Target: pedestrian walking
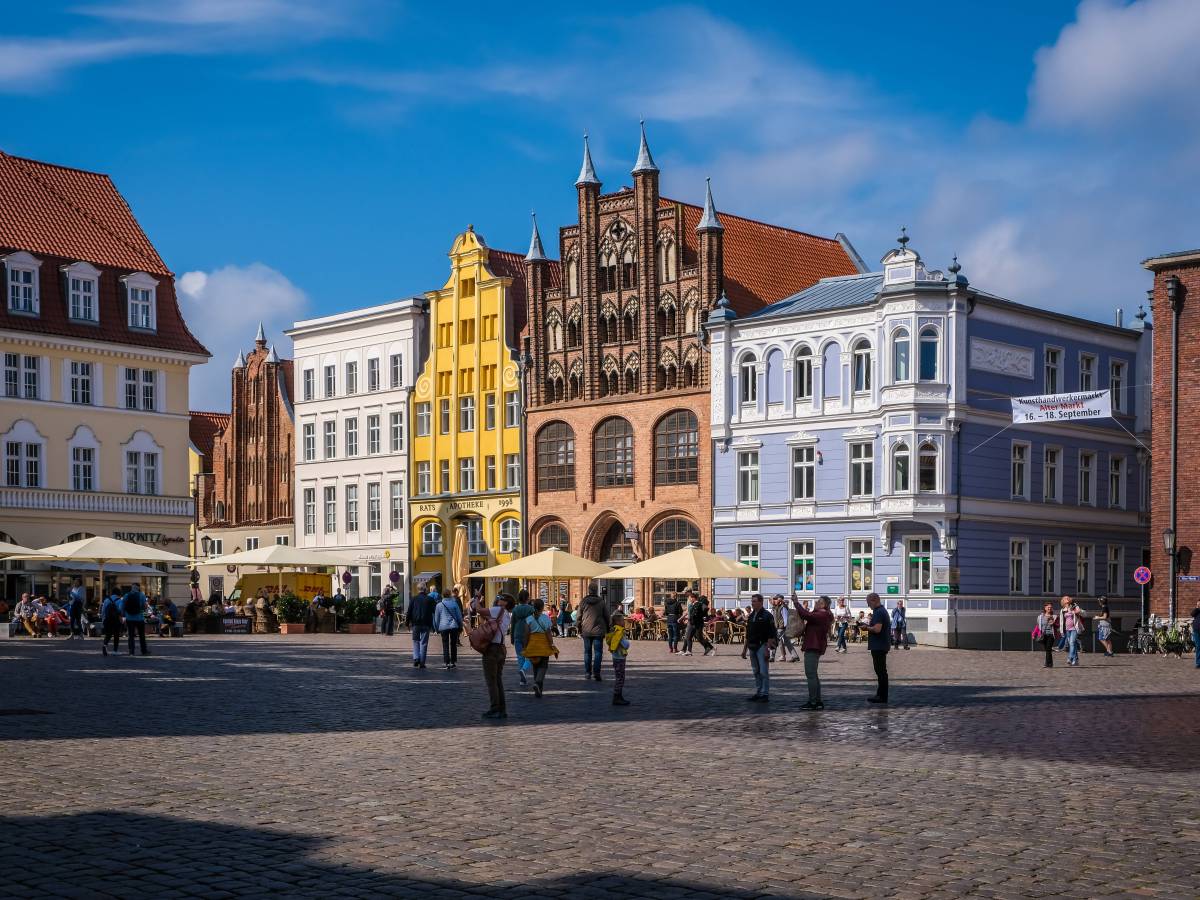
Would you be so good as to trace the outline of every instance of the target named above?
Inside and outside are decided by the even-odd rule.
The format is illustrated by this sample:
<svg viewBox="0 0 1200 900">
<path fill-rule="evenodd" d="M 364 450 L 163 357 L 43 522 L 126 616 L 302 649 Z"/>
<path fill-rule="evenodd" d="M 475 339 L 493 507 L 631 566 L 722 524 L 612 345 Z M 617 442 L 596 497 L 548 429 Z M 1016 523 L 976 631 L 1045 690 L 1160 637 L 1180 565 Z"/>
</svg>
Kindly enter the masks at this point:
<svg viewBox="0 0 1200 900">
<path fill-rule="evenodd" d="M 802 644 L 804 652 L 804 666 L 809 698 L 807 703 L 799 707 L 804 710 L 820 710 L 824 708 L 818 671 L 821 656 L 826 652 L 833 619 L 828 596 L 822 595 L 811 610 L 807 609 L 793 595 L 794 612 L 804 624 Z"/>
<path fill-rule="evenodd" d="M 380 633 L 389 637 L 394 635 L 396 613 L 395 602 L 397 591 L 390 583 L 384 589 L 380 599 L 380 610 L 381 614 Z"/>
<path fill-rule="evenodd" d="M 588 593 L 581 601 L 578 613 L 578 630 L 584 644 L 584 656 L 585 678 L 592 678 L 596 681 L 601 681 L 601 665 L 604 637 L 611 629 L 612 622 L 610 611 L 606 602 L 599 596 L 594 583 L 589 587 Z"/>
<path fill-rule="evenodd" d="M 1070 596 L 1065 595 L 1061 598 L 1058 616 L 1059 633 L 1065 636 L 1068 656 L 1068 666 L 1077 667 L 1079 663 L 1079 636 L 1083 629 L 1083 623 L 1084 617 L 1082 611 Z"/>
<path fill-rule="evenodd" d="M 447 671 L 456 668 L 458 646 L 464 620 L 464 612 L 457 596 L 451 595 L 440 599 L 433 609 L 433 629 L 439 633 L 442 641 L 444 667 Z"/>
<path fill-rule="evenodd" d="M 532 674 L 532 665 L 524 655 L 524 647 L 527 637 L 528 618 L 534 614 L 534 607 L 529 601 L 529 595 L 527 590 L 522 589 L 518 592 L 516 604 L 512 611 L 512 639 L 521 685 L 529 684 L 528 676 Z"/>
<path fill-rule="evenodd" d="M 100 612 L 102 627 L 102 654 L 108 656 L 107 644 L 111 638 L 114 653 L 119 652 L 120 642 L 122 634 L 121 601 L 120 595 L 115 592 L 103 601 Z"/>
<path fill-rule="evenodd" d="M 747 698 L 750 702 L 767 702 L 769 698 L 769 666 L 777 641 L 777 631 L 773 615 L 764 608 L 762 594 L 754 594 L 751 599 L 751 611 L 746 620 L 746 634 L 742 654 L 744 660 L 749 654 L 755 682 L 755 694 Z"/>
<path fill-rule="evenodd" d="M 831 610 L 836 622 L 836 643 L 835 652 L 843 653 L 848 652 L 847 638 L 852 620 L 852 613 L 845 597 L 840 596 L 836 606 Z"/>
<path fill-rule="evenodd" d="M 619 612 L 615 612 L 612 617 L 612 627 L 605 637 L 606 644 L 610 652 L 614 678 L 612 706 L 626 706 L 631 704 L 623 695 L 623 690 L 625 682 L 627 657 L 631 644 L 625 633 L 625 620 L 623 614 Z"/>
<path fill-rule="evenodd" d="M 429 593 L 423 589 L 410 600 L 406 616 L 411 632 L 412 642 L 413 668 L 426 668 L 429 635 L 433 625 L 433 612 L 440 599 L 435 592 Z"/>
<path fill-rule="evenodd" d="M 564 637 L 569 636 L 569 630 L 573 621 L 571 604 L 568 599 L 564 598 L 557 619 L 558 632 L 559 636 Z"/>
<path fill-rule="evenodd" d="M 536 597 L 532 604 L 533 613 L 527 618 L 527 633 L 524 647 L 526 658 L 530 663 L 534 695 L 539 698 L 543 695 L 545 678 L 551 656 L 557 657 L 559 652 L 553 641 L 553 619 L 544 610 L 544 600 L 540 597 Z"/>
<path fill-rule="evenodd" d="M 85 636 L 82 622 L 85 605 L 85 590 L 81 579 L 76 579 L 72 588 L 69 593 L 68 604 L 68 609 L 70 629 L 70 639 L 78 638 L 83 639 Z"/>
<path fill-rule="evenodd" d="M 1096 639 L 1104 648 L 1104 656 L 1109 657 L 1114 656 L 1111 637 L 1113 631 L 1111 614 L 1106 596 L 1098 597 L 1099 611 L 1094 618 L 1096 627 Z"/>
<path fill-rule="evenodd" d="M 889 687 L 887 667 L 887 655 L 891 645 L 890 632 L 890 620 L 877 592 L 868 594 L 867 600 L 871 613 L 866 625 L 867 633 L 867 645 L 872 657 L 873 666 L 877 679 L 877 693 L 867 700 L 872 703 L 887 704 Z"/>
<path fill-rule="evenodd" d="M 471 602 L 471 610 L 478 618 L 479 623 L 470 633 L 470 645 L 482 654 L 483 670 L 490 703 L 489 708 L 481 717 L 489 719 L 507 719 L 507 713 L 503 682 L 503 668 L 506 657 L 505 637 L 511 625 L 511 609 L 516 603 L 508 594 L 499 594 L 497 598 L 497 606 L 487 607 L 482 597 L 476 597 Z"/>
<path fill-rule="evenodd" d="M 1053 604 L 1048 602 L 1044 604 L 1042 613 L 1038 617 L 1033 633 L 1034 639 L 1042 644 L 1045 653 L 1044 668 L 1053 668 L 1053 656 L 1055 648 L 1056 634 L 1058 626 L 1058 620 L 1053 608 Z"/>
<path fill-rule="evenodd" d="M 142 656 L 149 655 L 146 639 L 145 622 L 146 597 L 141 591 L 138 585 L 131 585 L 121 602 L 128 635 L 128 652 L 131 658 L 134 654 L 135 645 L 134 640 L 135 634 L 139 639 Z"/>
<path fill-rule="evenodd" d="M 695 592 L 689 592 L 688 617 L 687 629 L 685 633 L 683 655 L 692 656 L 693 640 L 698 640 L 704 648 L 704 656 L 715 655 L 715 650 L 705 633 L 705 621 L 707 617 L 707 602 Z"/>
<path fill-rule="evenodd" d="M 790 613 L 782 594 L 776 594 L 772 599 L 772 612 L 776 627 L 777 635 L 777 649 L 779 660 L 782 661 L 786 658 L 793 662 L 799 661 L 799 656 L 796 646 L 793 642 L 793 637 L 798 637 L 804 623 L 802 619 L 794 622 L 789 623 Z"/>
<path fill-rule="evenodd" d="M 669 596 L 664 605 L 664 614 L 666 622 L 668 648 L 669 654 L 679 653 L 679 621 L 685 610 L 685 606 L 679 595 L 674 593 Z"/>
<path fill-rule="evenodd" d="M 898 599 L 891 616 L 892 634 L 894 648 L 898 648 L 903 647 L 906 651 L 908 648 L 906 610 L 902 599 Z"/>
</svg>

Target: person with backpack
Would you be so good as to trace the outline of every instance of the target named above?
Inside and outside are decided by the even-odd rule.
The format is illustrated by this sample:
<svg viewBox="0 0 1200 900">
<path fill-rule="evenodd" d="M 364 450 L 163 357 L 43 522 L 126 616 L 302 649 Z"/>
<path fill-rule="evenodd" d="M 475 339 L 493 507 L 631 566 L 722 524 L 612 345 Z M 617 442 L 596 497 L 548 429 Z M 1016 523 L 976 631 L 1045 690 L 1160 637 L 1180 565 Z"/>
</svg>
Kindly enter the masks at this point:
<svg viewBox="0 0 1200 900">
<path fill-rule="evenodd" d="M 604 637 L 611 629 L 611 614 L 607 602 L 598 595 L 594 582 L 589 588 L 587 595 L 581 600 L 578 616 L 578 631 L 584 642 L 584 654 L 585 678 L 601 681 L 601 667 Z"/>
<path fill-rule="evenodd" d="M 85 604 L 85 591 L 81 579 L 77 579 L 69 593 L 68 607 L 70 626 L 70 639 L 80 638 L 84 640 L 85 636 L 82 622 Z"/>
<path fill-rule="evenodd" d="M 532 678 L 535 697 L 540 698 L 544 691 L 544 683 L 551 655 L 557 657 L 559 651 L 553 643 L 553 618 L 544 612 L 544 601 L 539 597 L 534 599 L 532 606 L 533 612 L 527 619 L 527 633 L 524 648 L 526 656 L 532 667 Z"/>
<path fill-rule="evenodd" d="M 522 589 L 518 592 L 516 604 L 512 611 L 512 640 L 518 668 L 518 674 L 522 685 L 528 685 L 527 674 L 532 674 L 532 665 L 524 655 L 524 647 L 528 633 L 528 618 L 534 614 L 534 607 L 529 601 L 529 595 L 527 590 Z"/>
<path fill-rule="evenodd" d="M 690 601 L 688 607 L 688 623 L 684 641 L 684 647 L 682 655 L 692 656 L 693 639 L 698 639 L 704 649 L 704 656 L 715 655 L 715 650 L 712 644 L 705 635 L 705 622 L 707 615 L 707 602 L 694 592 L 689 592 Z"/>
<path fill-rule="evenodd" d="M 457 596 L 451 595 L 440 599 L 434 608 L 433 617 L 433 629 L 439 633 L 442 641 L 444 667 L 447 671 L 456 668 L 459 639 L 463 626 L 464 612 Z"/>
<path fill-rule="evenodd" d="M 119 652 L 120 643 L 123 627 L 121 612 L 121 596 L 115 592 L 103 600 L 100 612 L 102 628 L 102 652 L 104 656 L 108 655 L 107 643 L 112 640 L 114 654 Z"/>
<path fill-rule="evenodd" d="M 133 657 L 135 647 L 134 640 L 135 634 L 139 637 L 142 656 L 149 655 L 146 639 L 145 624 L 145 612 L 148 601 L 137 584 L 130 586 L 127 592 L 122 599 L 121 605 L 127 628 L 129 655 Z"/>
<path fill-rule="evenodd" d="M 390 583 L 383 591 L 379 601 L 380 623 L 380 633 L 389 637 L 394 635 L 395 621 L 395 600 L 396 590 Z"/>
<path fill-rule="evenodd" d="M 678 594 L 673 593 L 669 596 L 664 605 L 664 614 L 666 621 L 668 649 L 670 654 L 679 653 L 679 621 L 684 612 L 684 605 Z"/>
<path fill-rule="evenodd" d="M 422 589 L 410 602 L 406 616 L 411 630 L 413 661 L 413 668 L 425 669 L 430 630 L 433 626 L 433 613 L 439 599 Z"/>
<path fill-rule="evenodd" d="M 612 618 L 612 626 L 605 636 L 605 642 L 610 652 L 614 678 L 614 684 L 612 706 L 629 706 L 631 702 L 624 698 L 623 691 L 625 681 L 627 657 L 631 644 L 625 632 L 625 620 L 621 612 L 616 612 Z"/>
<path fill-rule="evenodd" d="M 471 609 L 479 617 L 479 623 L 469 634 L 471 646 L 482 655 L 483 670 L 489 696 L 490 706 L 481 718 L 507 720 L 507 713 L 503 682 L 503 668 L 506 657 L 505 637 L 511 626 L 511 610 L 515 605 L 515 600 L 509 595 L 500 593 L 497 597 L 497 605 L 488 608 L 481 596 L 471 600 Z"/>
<path fill-rule="evenodd" d="M 894 649 L 898 649 L 902 646 L 905 650 L 909 649 L 907 637 L 907 627 L 906 610 L 904 606 L 903 600 L 899 599 L 891 615 L 893 644 Z"/>
</svg>

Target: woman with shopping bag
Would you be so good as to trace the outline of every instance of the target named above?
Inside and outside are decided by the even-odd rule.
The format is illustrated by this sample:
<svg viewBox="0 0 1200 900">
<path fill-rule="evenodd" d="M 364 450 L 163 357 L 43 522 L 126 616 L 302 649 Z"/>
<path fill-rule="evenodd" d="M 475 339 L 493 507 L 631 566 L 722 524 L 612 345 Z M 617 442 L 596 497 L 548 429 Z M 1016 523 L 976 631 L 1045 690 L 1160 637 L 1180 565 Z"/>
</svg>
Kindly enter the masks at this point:
<svg viewBox="0 0 1200 900">
<path fill-rule="evenodd" d="M 544 612 L 544 600 L 539 596 L 533 602 L 534 613 L 526 618 L 526 636 L 523 655 L 532 665 L 532 677 L 535 696 L 540 698 L 543 694 L 545 677 L 551 656 L 557 657 L 559 652 L 553 643 L 553 623 L 549 615 Z"/>
</svg>

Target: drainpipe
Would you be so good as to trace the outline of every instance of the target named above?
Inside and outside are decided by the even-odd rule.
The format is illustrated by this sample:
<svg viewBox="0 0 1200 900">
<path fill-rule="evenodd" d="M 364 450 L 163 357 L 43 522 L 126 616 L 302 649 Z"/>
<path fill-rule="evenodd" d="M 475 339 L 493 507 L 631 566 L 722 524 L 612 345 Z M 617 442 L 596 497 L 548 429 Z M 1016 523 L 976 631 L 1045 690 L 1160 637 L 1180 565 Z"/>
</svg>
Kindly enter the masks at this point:
<svg viewBox="0 0 1200 900">
<path fill-rule="evenodd" d="M 1166 279 L 1167 298 L 1172 310 L 1171 379 L 1170 470 L 1169 477 L 1169 527 L 1175 537 L 1176 544 L 1169 556 L 1169 620 L 1173 623 L 1176 617 L 1177 589 L 1178 534 L 1177 525 L 1177 462 L 1178 440 L 1178 348 L 1181 296 L 1179 279 L 1173 275 Z"/>
</svg>

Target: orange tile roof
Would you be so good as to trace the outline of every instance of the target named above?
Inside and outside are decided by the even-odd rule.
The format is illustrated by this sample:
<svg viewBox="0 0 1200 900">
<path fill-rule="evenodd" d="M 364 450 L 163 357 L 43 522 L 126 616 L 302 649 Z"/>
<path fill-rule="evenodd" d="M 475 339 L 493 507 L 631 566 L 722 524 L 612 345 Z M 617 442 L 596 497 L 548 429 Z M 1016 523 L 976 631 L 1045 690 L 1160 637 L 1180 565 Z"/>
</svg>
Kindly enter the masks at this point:
<svg viewBox="0 0 1200 900">
<path fill-rule="evenodd" d="M 489 248 L 489 267 L 494 275 L 511 278 L 512 282 L 511 300 L 513 313 L 514 334 L 519 336 L 524 329 L 527 319 L 527 305 L 525 293 L 525 261 L 524 254 Z M 549 287 L 553 289 L 560 286 L 560 264 L 552 259 L 550 263 L 549 278 Z"/>
<path fill-rule="evenodd" d="M 190 411 L 189 434 L 191 442 L 204 458 L 202 463 L 201 470 L 207 472 L 212 472 L 212 456 L 216 438 L 229 424 L 231 417 L 230 413 L 224 413 L 200 411 Z"/>
</svg>

